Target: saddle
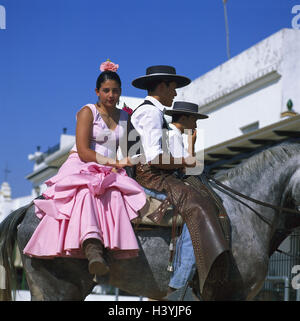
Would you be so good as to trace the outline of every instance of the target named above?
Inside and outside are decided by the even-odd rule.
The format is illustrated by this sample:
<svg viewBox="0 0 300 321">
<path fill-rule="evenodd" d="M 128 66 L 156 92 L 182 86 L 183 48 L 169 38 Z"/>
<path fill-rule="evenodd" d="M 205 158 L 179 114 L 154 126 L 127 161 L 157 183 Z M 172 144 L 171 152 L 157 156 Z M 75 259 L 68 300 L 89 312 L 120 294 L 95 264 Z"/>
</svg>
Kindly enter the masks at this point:
<svg viewBox="0 0 300 321">
<path fill-rule="evenodd" d="M 165 194 L 165 200 L 155 198 L 157 197 L 152 194 L 148 194 L 147 188 L 145 189 L 146 195 L 146 203 L 144 207 L 139 211 L 140 216 L 132 221 L 135 225 L 137 227 L 145 225 L 149 228 L 154 228 L 158 226 L 169 227 L 173 226 L 174 208 Z M 176 222 L 176 226 L 180 226 L 183 225 L 183 219 L 178 215 Z"/>
</svg>

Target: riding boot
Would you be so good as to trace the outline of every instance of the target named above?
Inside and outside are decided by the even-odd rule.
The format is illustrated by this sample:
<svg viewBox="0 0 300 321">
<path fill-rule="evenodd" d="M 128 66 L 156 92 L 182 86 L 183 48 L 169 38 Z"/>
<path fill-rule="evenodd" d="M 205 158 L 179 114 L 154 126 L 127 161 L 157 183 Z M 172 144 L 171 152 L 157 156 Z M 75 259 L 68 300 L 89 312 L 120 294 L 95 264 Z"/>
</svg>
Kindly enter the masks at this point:
<svg viewBox="0 0 300 321">
<path fill-rule="evenodd" d="M 95 275 L 95 274 L 100 276 L 105 274 L 109 272 L 109 268 L 103 257 L 103 253 L 104 247 L 100 240 L 91 238 L 84 241 L 83 246 L 84 252 L 89 262 L 89 273 Z"/>
</svg>

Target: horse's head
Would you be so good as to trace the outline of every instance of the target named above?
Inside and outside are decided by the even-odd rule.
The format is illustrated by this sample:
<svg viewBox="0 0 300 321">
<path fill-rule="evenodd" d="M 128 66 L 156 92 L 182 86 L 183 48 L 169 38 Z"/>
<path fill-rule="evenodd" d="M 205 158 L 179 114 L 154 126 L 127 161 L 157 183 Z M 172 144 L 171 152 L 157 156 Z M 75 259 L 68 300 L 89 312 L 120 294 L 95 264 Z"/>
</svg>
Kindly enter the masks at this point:
<svg viewBox="0 0 300 321">
<path fill-rule="evenodd" d="M 300 226 L 300 157 L 294 156 L 288 163 L 290 170 L 291 168 L 290 174 L 290 178 L 286 185 L 287 187 L 285 193 L 285 204 L 288 208 L 293 209 L 298 211 L 298 213 L 290 213 L 286 215 L 286 227 L 291 229 Z"/>
<path fill-rule="evenodd" d="M 281 173 L 280 178 L 278 182 L 283 188 L 278 187 L 282 194 L 280 195 L 281 199 L 278 205 L 281 207 L 288 209 L 292 211 L 282 210 L 277 217 L 277 222 L 275 230 L 271 243 L 270 254 L 271 254 L 277 249 L 280 244 L 288 235 L 292 233 L 294 229 L 300 226 L 300 153 L 292 156 L 281 168 Z"/>
</svg>

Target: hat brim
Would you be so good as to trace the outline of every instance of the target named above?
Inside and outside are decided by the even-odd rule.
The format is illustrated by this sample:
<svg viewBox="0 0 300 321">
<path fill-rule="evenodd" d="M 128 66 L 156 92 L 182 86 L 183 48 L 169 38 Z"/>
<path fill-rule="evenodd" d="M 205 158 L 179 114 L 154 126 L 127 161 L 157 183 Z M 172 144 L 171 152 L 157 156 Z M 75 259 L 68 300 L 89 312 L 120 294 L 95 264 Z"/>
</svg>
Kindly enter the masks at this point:
<svg viewBox="0 0 300 321">
<path fill-rule="evenodd" d="M 205 119 L 209 117 L 210 116 L 198 113 L 185 111 L 175 110 L 169 109 L 171 110 L 165 110 L 165 115 L 172 116 L 175 114 L 188 115 L 192 115 L 196 117 L 198 119 Z"/>
<path fill-rule="evenodd" d="M 175 81 L 177 84 L 176 88 L 180 88 L 185 86 L 191 83 L 190 79 L 184 76 L 168 74 L 161 73 L 157 73 L 157 74 L 146 75 L 138 78 L 132 81 L 132 85 L 137 88 L 147 90 L 148 88 L 148 84 L 156 80 Z"/>
</svg>

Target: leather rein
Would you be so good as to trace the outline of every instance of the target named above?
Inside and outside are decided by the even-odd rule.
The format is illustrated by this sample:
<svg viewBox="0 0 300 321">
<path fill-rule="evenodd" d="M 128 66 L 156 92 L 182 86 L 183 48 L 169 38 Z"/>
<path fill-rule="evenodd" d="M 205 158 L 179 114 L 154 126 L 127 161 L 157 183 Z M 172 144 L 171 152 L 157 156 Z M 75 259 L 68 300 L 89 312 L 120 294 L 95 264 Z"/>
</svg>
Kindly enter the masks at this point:
<svg viewBox="0 0 300 321">
<path fill-rule="evenodd" d="M 212 183 L 213 181 L 213 185 L 220 191 L 226 194 L 232 198 L 240 202 L 244 205 L 251 209 L 253 211 L 266 223 L 270 225 L 272 224 L 264 217 L 251 208 L 251 207 L 243 202 L 239 199 L 230 194 L 231 193 L 250 201 L 257 204 L 262 205 L 262 206 L 271 208 L 277 211 L 282 212 L 282 211 L 299 215 L 300 213 L 298 210 L 292 209 L 287 208 L 278 206 L 268 203 L 257 200 L 243 194 L 221 183 L 221 182 L 206 174 L 204 174 L 208 182 Z M 293 258 L 300 258 L 300 256 L 291 254 L 285 251 L 277 249 L 275 251 Z M 225 190 L 230 192 L 230 193 L 223 191 Z"/>
<path fill-rule="evenodd" d="M 291 209 L 274 205 L 272 204 L 257 200 L 243 194 L 231 188 L 217 180 L 207 174 L 204 174 L 206 177 L 208 181 L 213 182 L 216 188 L 221 191 L 225 193 L 224 190 L 231 192 L 226 194 L 240 202 L 242 201 L 238 199 L 230 194 L 231 193 L 247 200 L 265 207 L 271 208 L 277 211 L 282 212 L 282 211 L 295 214 L 300 214 L 300 212 L 299 211 L 295 209 Z M 262 218 L 262 216 L 258 213 L 252 209 L 252 210 Z M 268 224 L 267 219 L 263 218 L 263 220 Z M 248 205 L 242 202 L 242 203 L 248 207 L 250 207 Z"/>
</svg>

